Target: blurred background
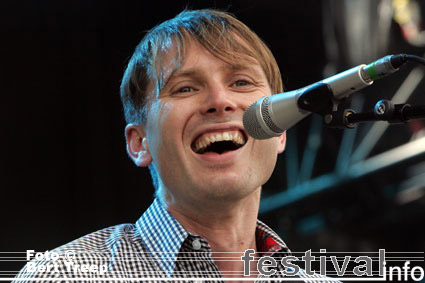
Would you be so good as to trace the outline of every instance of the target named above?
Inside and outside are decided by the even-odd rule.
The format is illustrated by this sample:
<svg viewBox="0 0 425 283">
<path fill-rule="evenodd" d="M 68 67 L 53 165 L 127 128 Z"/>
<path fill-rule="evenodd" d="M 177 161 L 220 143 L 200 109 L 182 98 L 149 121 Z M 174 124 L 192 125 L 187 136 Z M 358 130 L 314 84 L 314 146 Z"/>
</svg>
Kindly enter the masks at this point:
<svg viewBox="0 0 425 283">
<path fill-rule="evenodd" d="M 132 164 L 125 151 L 124 122 L 119 96 L 119 85 L 126 63 L 146 30 L 175 15 L 185 8 L 219 8 L 231 12 L 253 29 L 270 47 L 280 66 L 286 90 L 295 90 L 362 63 L 367 63 L 389 54 L 407 53 L 423 56 L 425 51 L 425 3 L 418 0 L 339 0 L 258 1 L 250 0 L 160 1 L 3 1 L 0 5 L 0 63 L 1 99 L 0 106 L 1 144 L 0 172 L 1 252 L 24 252 L 29 249 L 40 251 L 49 250 L 96 230 L 117 224 L 135 222 L 152 201 L 153 189 L 148 171 Z M 385 122 L 360 124 L 353 130 L 331 129 L 324 127 L 320 116 L 312 115 L 288 131 L 287 149 L 278 159 L 276 170 L 264 188 L 259 218 L 277 231 L 293 251 L 304 252 L 310 249 L 347 252 L 376 252 L 381 248 L 396 252 L 425 252 L 425 120 L 418 120 L 405 124 L 389 124 Z M 396 103 L 425 104 L 424 67 L 411 63 L 393 75 L 352 96 L 352 101 L 346 106 L 358 111 L 371 111 L 378 100 L 389 99 Z M 25 262 L 1 262 L 0 270 L 18 271 Z"/>
</svg>

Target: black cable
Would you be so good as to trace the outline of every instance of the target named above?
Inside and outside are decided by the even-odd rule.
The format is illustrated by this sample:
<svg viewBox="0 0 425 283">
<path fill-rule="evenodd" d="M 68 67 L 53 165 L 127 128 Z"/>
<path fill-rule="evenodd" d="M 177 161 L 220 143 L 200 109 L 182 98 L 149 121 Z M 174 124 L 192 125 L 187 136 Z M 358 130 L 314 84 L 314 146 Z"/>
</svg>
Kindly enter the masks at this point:
<svg viewBox="0 0 425 283">
<path fill-rule="evenodd" d="M 397 69 L 401 67 L 401 66 L 407 62 L 406 54 L 400 54 L 396 55 L 392 55 L 390 58 L 390 62 L 393 68 Z"/>
<path fill-rule="evenodd" d="M 413 55 L 408 55 L 404 54 L 407 61 L 412 61 L 425 65 L 425 59 L 419 56 Z"/>
<path fill-rule="evenodd" d="M 407 62 L 409 61 L 413 61 L 420 64 L 425 65 L 425 59 L 419 56 L 406 54 L 399 54 L 397 55 L 392 55 L 390 61 L 392 66 L 397 69 Z"/>
</svg>

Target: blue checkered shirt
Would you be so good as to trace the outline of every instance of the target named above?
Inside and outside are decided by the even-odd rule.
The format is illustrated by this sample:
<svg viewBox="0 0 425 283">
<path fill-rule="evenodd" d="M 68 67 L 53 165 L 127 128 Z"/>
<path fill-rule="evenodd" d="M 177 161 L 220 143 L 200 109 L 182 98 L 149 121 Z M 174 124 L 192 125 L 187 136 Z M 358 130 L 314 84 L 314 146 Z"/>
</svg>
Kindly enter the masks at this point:
<svg viewBox="0 0 425 283">
<path fill-rule="evenodd" d="M 50 259 L 33 260 L 24 267 L 16 277 L 14 282 L 88 282 L 155 282 L 172 281 L 183 282 L 194 281 L 198 277 L 204 282 L 224 282 L 226 277 L 237 276 L 243 278 L 243 272 L 220 272 L 213 258 L 213 253 L 208 243 L 203 237 L 191 233 L 184 229 L 178 221 L 155 199 L 153 203 L 135 224 L 123 224 L 104 229 L 85 236 L 52 251 L 58 254 L 60 258 Z M 257 245 L 263 249 L 261 254 L 275 257 L 279 265 L 275 268 L 277 272 L 272 276 L 266 277 L 259 274 L 256 280 L 260 282 L 267 282 L 277 277 L 284 277 L 280 271 L 285 269 L 280 263 L 280 258 L 292 254 L 281 238 L 263 223 L 258 220 L 256 232 Z M 323 278 L 323 283 L 327 279 L 316 274 L 308 275 L 301 269 L 297 275 L 298 280 L 307 282 L 313 278 Z M 241 260 L 240 256 L 234 257 L 229 256 L 222 260 Z"/>
</svg>

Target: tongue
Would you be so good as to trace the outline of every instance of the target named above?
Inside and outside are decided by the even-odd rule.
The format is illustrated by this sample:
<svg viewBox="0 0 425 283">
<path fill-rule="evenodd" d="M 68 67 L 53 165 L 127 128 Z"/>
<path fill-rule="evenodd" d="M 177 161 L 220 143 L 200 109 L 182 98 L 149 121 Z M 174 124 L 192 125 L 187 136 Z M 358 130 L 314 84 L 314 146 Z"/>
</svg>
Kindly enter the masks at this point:
<svg viewBox="0 0 425 283">
<path fill-rule="evenodd" d="M 231 150 L 225 150 L 227 151 L 223 151 L 222 153 L 219 153 L 211 151 L 206 152 L 202 153 L 202 155 L 207 156 L 218 156 L 226 153 L 230 151 Z"/>
</svg>

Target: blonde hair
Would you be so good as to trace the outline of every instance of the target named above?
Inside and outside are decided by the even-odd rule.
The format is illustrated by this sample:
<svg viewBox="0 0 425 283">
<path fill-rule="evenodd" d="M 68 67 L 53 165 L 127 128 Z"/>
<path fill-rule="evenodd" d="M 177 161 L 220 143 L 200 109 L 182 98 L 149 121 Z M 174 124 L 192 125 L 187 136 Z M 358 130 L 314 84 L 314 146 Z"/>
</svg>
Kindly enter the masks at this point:
<svg viewBox="0 0 425 283">
<path fill-rule="evenodd" d="M 270 50 L 262 40 L 248 27 L 229 13 L 210 9 L 202 10 L 185 10 L 172 19 L 166 21 L 149 31 L 137 46 L 124 73 L 120 89 L 121 99 L 123 106 L 126 123 L 145 123 L 148 109 L 149 94 L 146 93 L 149 82 L 153 82 L 154 92 L 159 93 L 164 85 L 163 67 L 162 63 L 165 55 L 170 52 L 170 47 L 175 49 L 174 68 L 178 69 L 185 57 L 185 45 L 190 40 L 195 40 L 213 55 L 227 63 L 235 65 L 235 62 L 251 62 L 258 63 L 263 69 L 273 93 L 279 93 L 283 91 L 281 75 L 276 61 Z"/>
</svg>

